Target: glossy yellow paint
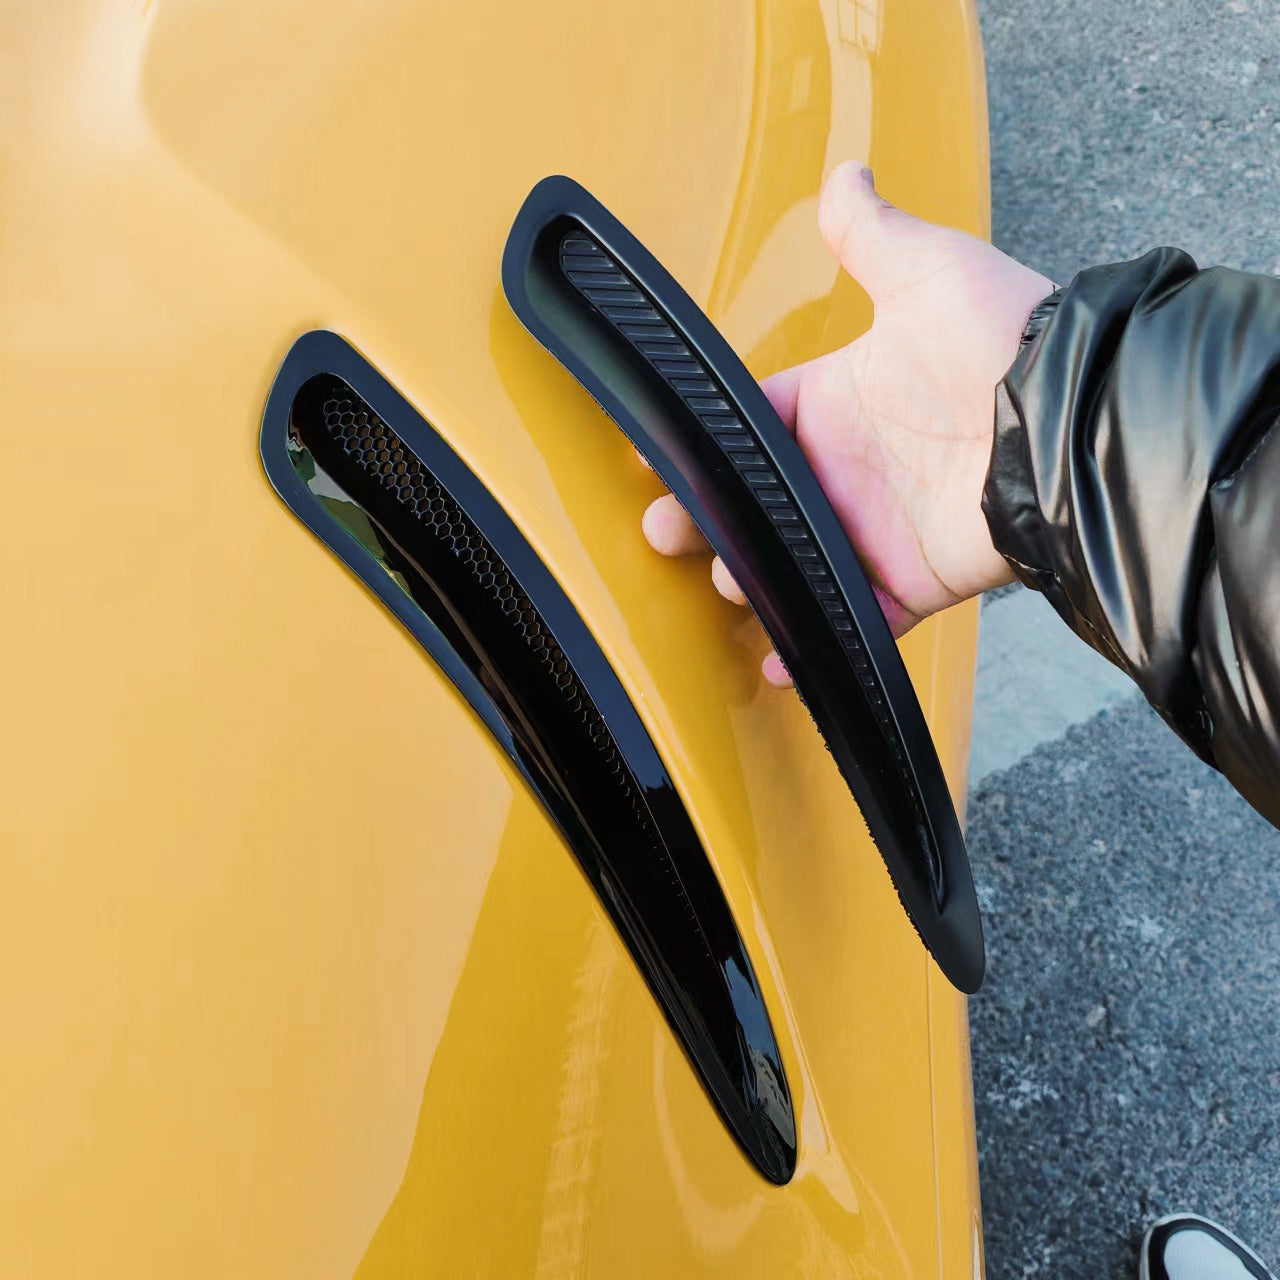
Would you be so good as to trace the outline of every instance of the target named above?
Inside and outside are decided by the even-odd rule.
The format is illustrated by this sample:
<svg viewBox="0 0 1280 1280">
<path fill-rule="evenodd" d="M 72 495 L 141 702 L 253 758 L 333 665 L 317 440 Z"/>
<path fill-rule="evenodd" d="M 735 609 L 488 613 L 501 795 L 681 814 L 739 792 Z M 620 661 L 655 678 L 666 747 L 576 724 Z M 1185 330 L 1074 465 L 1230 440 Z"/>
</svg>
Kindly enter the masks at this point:
<svg viewBox="0 0 1280 1280">
<path fill-rule="evenodd" d="M 821 178 L 839 159 L 870 157 L 885 192 L 913 210 L 983 234 L 987 225 L 984 97 L 975 19 L 968 0 L 658 0 L 637 7 L 559 0 L 488 7 L 409 1 L 65 0 L 12 12 L 0 58 L 0 337 L 8 433 L 0 763 L 0 1275 L 972 1277 L 982 1268 L 964 1006 L 926 959 L 818 737 L 793 698 L 761 687 L 759 633 L 707 589 L 705 564 L 662 562 L 645 551 L 637 524 L 655 484 L 581 390 L 523 333 L 501 300 L 497 266 L 509 219 L 536 178 L 561 170 L 591 187 L 671 268 L 761 374 L 851 338 L 870 314 L 820 246 L 814 217 Z M 269 492 L 256 458 L 257 423 L 273 372 L 297 333 L 320 324 L 345 333 L 431 419 L 505 503 L 597 634 L 654 734 L 712 856 L 759 971 L 797 1101 L 801 1160 L 789 1187 L 768 1188 L 730 1141 L 573 861 L 505 758 L 425 656 Z M 963 796 L 976 613 L 966 608 L 919 629 L 903 647 L 956 796 Z"/>
</svg>

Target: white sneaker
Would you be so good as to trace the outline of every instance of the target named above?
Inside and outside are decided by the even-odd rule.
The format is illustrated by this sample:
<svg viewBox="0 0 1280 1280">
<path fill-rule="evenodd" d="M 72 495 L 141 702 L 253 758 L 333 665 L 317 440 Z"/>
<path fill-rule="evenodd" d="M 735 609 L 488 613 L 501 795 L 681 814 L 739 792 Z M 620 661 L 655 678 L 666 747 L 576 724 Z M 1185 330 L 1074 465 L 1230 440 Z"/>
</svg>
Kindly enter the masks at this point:
<svg viewBox="0 0 1280 1280">
<path fill-rule="evenodd" d="M 1276 1280 L 1257 1255 L 1226 1229 L 1204 1218 L 1193 1215 L 1171 1215 L 1153 1224 L 1144 1236 L 1140 1256 L 1139 1280 Z"/>
</svg>

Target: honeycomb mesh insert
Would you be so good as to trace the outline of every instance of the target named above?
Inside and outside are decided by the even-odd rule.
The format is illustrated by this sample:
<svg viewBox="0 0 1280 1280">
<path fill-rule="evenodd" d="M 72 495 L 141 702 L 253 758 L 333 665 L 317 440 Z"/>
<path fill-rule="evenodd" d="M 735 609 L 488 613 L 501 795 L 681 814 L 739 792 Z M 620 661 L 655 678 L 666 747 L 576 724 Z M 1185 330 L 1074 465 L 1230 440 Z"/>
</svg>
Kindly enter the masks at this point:
<svg viewBox="0 0 1280 1280">
<path fill-rule="evenodd" d="M 503 619 L 536 657 L 578 730 L 589 740 L 603 768 L 627 804 L 632 825 L 643 837 L 659 870 L 668 880 L 709 957 L 710 948 L 674 862 L 609 729 L 545 621 L 483 534 L 401 438 L 343 383 L 336 381 L 322 402 L 323 425 L 328 436 L 351 464 L 393 498 L 425 533 L 447 548 L 498 608 Z"/>
</svg>

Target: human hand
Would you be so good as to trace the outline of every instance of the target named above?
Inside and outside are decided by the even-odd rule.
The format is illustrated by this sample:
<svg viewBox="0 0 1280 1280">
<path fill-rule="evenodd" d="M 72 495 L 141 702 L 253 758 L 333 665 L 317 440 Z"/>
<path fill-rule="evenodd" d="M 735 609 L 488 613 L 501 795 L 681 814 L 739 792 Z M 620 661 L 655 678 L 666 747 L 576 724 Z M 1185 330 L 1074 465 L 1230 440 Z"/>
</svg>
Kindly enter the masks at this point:
<svg viewBox="0 0 1280 1280">
<path fill-rule="evenodd" d="M 995 387 L 1012 363 L 1030 311 L 1056 287 L 1049 280 L 974 237 L 916 219 L 879 198 L 867 169 L 849 163 L 833 171 L 824 188 L 818 218 L 830 250 L 873 300 L 872 328 L 847 346 L 772 376 L 761 386 L 796 439 L 854 544 L 895 637 L 935 611 L 1012 580 L 1012 572 L 992 544 L 980 503 L 992 447 Z M 706 544 L 674 496 L 658 498 L 644 514 L 643 530 L 654 549 L 669 556 L 707 550 Z M 745 598 L 718 557 L 712 563 L 712 581 L 726 598 L 745 605 Z M 776 654 L 769 654 L 763 672 L 775 684 L 791 683 Z"/>
</svg>

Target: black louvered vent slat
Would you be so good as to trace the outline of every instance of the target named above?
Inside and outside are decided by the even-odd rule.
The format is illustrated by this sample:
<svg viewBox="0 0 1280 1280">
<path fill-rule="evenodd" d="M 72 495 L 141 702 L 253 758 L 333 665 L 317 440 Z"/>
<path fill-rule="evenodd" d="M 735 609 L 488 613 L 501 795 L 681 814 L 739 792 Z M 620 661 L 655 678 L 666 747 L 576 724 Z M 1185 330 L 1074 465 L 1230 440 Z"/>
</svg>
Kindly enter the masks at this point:
<svg viewBox="0 0 1280 1280">
<path fill-rule="evenodd" d="M 823 596 L 823 608 L 850 664 L 852 676 L 871 714 L 876 718 L 897 769 L 902 789 L 921 824 L 925 822 L 917 801 L 917 787 L 895 721 L 845 600 L 840 596 L 829 565 L 799 513 L 792 493 L 769 465 L 749 427 L 743 422 L 729 396 L 693 352 L 680 343 L 678 360 L 657 352 L 620 311 L 587 282 L 607 277 L 617 296 L 625 289 L 629 306 L 647 308 L 659 322 L 663 319 L 645 292 L 603 248 L 581 233 L 569 233 L 560 241 L 560 265 L 567 279 L 627 338 L 677 395 L 710 429 L 712 436 L 776 528 L 797 565 L 807 577 L 815 594 Z M 930 868 L 935 884 L 940 882 L 941 870 L 930 850 Z M 664 322 L 664 336 L 678 337 Z"/>
<path fill-rule="evenodd" d="M 981 917 L 952 793 L 909 674 L 857 552 L 813 469 L 751 372 L 705 313 L 648 249 L 592 194 L 568 176 L 554 175 L 535 184 L 513 221 L 503 254 L 502 285 L 512 310 L 530 333 L 591 395 L 652 466 L 732 572 L 785 665 L 865 820 L 909 917 L 949 978 L 966 993 L 978 990 L 985 964 Z"/>
</svg>

